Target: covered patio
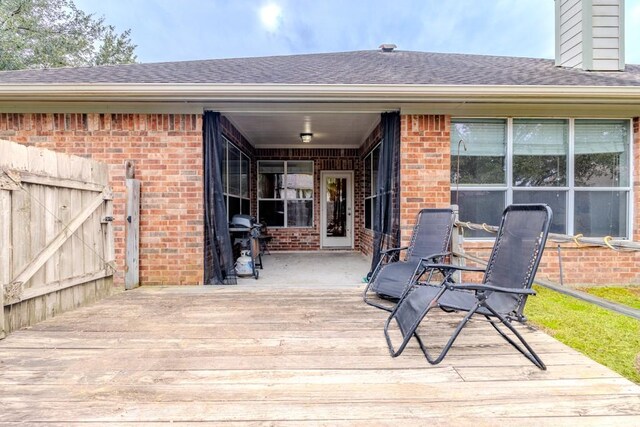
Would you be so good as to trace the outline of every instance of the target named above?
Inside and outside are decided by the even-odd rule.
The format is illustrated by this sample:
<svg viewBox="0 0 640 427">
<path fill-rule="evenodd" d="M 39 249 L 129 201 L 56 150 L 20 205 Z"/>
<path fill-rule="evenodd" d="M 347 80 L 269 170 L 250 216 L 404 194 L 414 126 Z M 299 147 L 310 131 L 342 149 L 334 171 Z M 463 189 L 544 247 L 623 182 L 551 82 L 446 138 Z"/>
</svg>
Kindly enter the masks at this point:
<svg viewBox="0 0 640 427">
<path fill-rule="evenodd" d="M 521 329 L 549 367 L 541 372 L 501 339 L 488 324 L 478 321 L 467 327 L 448 357 L 438 367 L 428 365 L 415 342 L 396 360 L 389 356 L 381 329 L 387 314 L 361 303 L 362 284 L 293 288 L 268 282 L 265 271 L 265 282 L 243 279 L 238 286 L 214 287 L 145 287 L 115 295 L 90 306 L 66 313 L 25 330 L 16 331 L 0 343 L 0 424 L 39 423 L 61 425 L 166 423 L 225 422 L 231 425 L 390 425 L 402 422 L 434 425 L 516 423 L 520 425 L 562 424 L 601 425 L 638 425 L 640 421 L 640 387 L 537 330 Z M 429 335 L 436 341 L 444 341 L 451 318 L 440 318 Z M 272 257 L 266 262 L 277 265 Z"/>
</svg>

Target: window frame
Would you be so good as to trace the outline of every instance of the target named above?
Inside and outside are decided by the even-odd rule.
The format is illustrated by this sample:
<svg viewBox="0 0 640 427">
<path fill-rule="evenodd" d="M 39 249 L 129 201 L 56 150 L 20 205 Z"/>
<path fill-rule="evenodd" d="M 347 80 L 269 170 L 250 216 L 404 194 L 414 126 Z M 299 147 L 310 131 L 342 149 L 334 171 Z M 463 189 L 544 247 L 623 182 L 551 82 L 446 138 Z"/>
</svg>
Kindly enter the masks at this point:
<svg viewBox="0 0 640 427">
<path fill-rule="evenodd" d="M 222 173 L 227 175 L 222 177 L 222 182 L 226 184 L 223 189 L 223 196 L 225 200 L 225 206 L 227 218 L 227 221 L 231 222 L 230 211 L 230 207 L 229 198 L 231 197 L 240 199 L 240 213 L 250 215 L 251 211 L 251 189 L 250 185 L 251 179 L 251 158 L 239 147 L 230 141 L 226 136 L 222 135 L 225 144 L 224 148 L 223 159 L 226 163 L 222 166 Z M 240 190 L 239 194 L 233 194 L 229 193 L 229 186 L 230 182 L 229 175 L 229 150 L 230 146 L 234 147 L 240 154 L 240 166 L 239 170 L 240 180 Z M 246 185 L 247 185 L 247 197 L 242 196 L 242 164 L 245 157 L 248 165 Z M 249 211 L 245 213 L 242 209 L 242 204 L 243 200 L 248 202 Z"/>
<path fill-rule="evenodd" d="M 311 229 L 315 228 L 314 222 L 315 216 L 315 199 L 316 195 L 315 182 L 315 160 L 258 160 L 256 170 L 256 187 L 257 215 L 260 219 L 260 200 L 275 201 L 282 201 L 283 203 L 284 215 L 283 226 L 269 225 L 269 229 L 278 229 L 282 228 L 297 229 Z M 304 198 L 288 198 L 286 189 L 288 188 L 288 162 L 301 163 L 311 163 L 312 189 L 312 195 L 310 199 Z M 260 166 L 261 163 L 275 163 L 279 162 L 283 163 L 284 169 L 284 189 L 283 193 L 284 197 L 280 198 L 265 198 L 260 196 L 259 186 Z M 288 206 L 287 202 L 290 200 L 312 200 L 311 221 L 309 226 L 288 226 Z"/>
<path fill-rule="evenodd" d="M 513 204 L 513 191 L 539 191 L 566 192 L 565 222 L 567 235 L 575 235 L 575 217 L 574 213 L 575 205 L 575 192 L 596 192 L 615 191 L 626 192 L 626 236 L 611 236 L 629 240 L 633 234 L 634 218 L 635 213 L 633 204 L 634 196 L 633 182 L 635 166 L 633 161 L 634 157 L 633 136 L 633 119 L 610 117 L 605 118 L 589 117 L 480 117 L 451 117 L 452 122 L 456 120 L 477 119 L 502 119 L 506 120 L 507 133 L 505 171 L 506 185 L 475 185 L 450 183 L 451 191 L 498 191 L 504 193 L 505 206 Z M 563 186 L 531 187 L 521 187 L 513 184 L 513 166 L 514 120 L 522 119 L 543 120 L 556 119 L 567 120 L 568 126 L 568 146 L 566 170 L 566 179 L 567 185 Z M 628 154 L 629 158 L 628 173 L 628 185 L 616 187 L 584 187 L 576 186 L 574 173 L 575 167 L 575 120 L 624 121 L 628 123 Z M 492 239 L 492 237 L 469 237 L 468 240 L 485 240 Z M 451 164 L 454 164 L 454 155 L 452 155 Z"/>
<path fill-rule="evenodd" d="M 365 165 L 369 158 L 370 166 L 370 195 L 366 196 L 364 189 L 366 186 L 363 187 L 363 201 L 364 199 L 363 214 L 364 220 L 363 229 L 373 231 L 375 215 L 375 200 L 377 197 L 377 183 L 373 182 L 374 172 L 373 155 L 376 150 L 381 150 L 382 142 L 381 138 L 364 157 L 362 168 L 363 168 L 363 182 L 367 180 L 366 171 L 366 167 Z M 370 218 L 369 218 L 371 226 L 370 228 L 366 228 L 366 206 L 369 200 L 371 201 Z"/>
</svg>

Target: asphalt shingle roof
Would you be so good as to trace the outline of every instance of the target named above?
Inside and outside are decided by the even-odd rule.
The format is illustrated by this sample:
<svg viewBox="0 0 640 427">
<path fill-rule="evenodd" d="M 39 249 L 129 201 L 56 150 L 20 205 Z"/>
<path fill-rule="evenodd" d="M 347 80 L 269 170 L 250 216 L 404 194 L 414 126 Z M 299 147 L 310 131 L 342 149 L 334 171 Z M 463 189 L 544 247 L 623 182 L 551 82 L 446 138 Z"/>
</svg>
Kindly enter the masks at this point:
<svg viewBox="0 0 640 427">
<path fill-rule="evenodd" d="M 205 60 L 74 68 L 10 71 L 0 72 L 0 83 L 45 83 L 68 84 L 114 83 L 257 84 L 317 84 L 376 85 L 409 84 L 428 85 L 556 85 L 579 86 L 640 86 L 640 65 L 627 65 L 625 72 L 593 72 L 555 67 L 553 60 L 528 58 L 402 51 L 397 50 L 392 52 L 364 51 L 247 58 Z"/>
</svg>

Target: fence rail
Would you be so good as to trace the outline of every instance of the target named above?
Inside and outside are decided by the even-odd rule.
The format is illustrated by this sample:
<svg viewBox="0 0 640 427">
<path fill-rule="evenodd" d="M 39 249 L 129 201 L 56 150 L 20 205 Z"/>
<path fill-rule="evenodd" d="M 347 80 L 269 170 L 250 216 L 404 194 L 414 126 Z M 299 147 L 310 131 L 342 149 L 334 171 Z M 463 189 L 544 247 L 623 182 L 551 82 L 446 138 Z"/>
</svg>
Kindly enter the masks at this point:
<svg viewBox="0 0 640 427">
<path fill-rule="evenodd" d="M 579 247 L 605 247 L 615 251 L 640 251 L 640 243 L 632 241 L 620 239 L 614 239 L 609 236 L 602 238 L 584 237 L 581 235 L 572 236 L 562 234 L 550 233 L 547 239 L 558 243 L 573 243 Z M 587 293 L 542 279 L 536 278 L 535 283 L 544 287 L 573 297 L 596 305 L 609 310 L 640 320 L 640 310 L 619 304 L 591 295 Z M 487 265 L 486 261 L 480 258 L 465 253 L 463 249 L 463 235 L 461 231 L 465 228 L 472 230 L 481 230 L 491 233 L 497 233 L 499 227 L 491 225 L 473 223 L 456 220 L 455 225 L 457 232 L 454 233 L 452 245 L 453 255 L 459 262 L 464 263 L 464 260 L 468 260 L 480 265 Z M 458 213 L 457 206 L 453 205 L 454 211 Z"/>
<path fill-rule="evenodd" d="M 548 240 L 559 243 L 573 243 L 579 247 L 606 247 L 613 250 L 620 251 L 640 251 L 640 243 L 624 239 L 614 238 L 610 236 L 606 236 L 601 238 L 591 237 L 585 237 L 581 234 L 573 236 L 569 235 L 553 233 L 549 233 Z M 483 231 L 491 233 L 496 233 L 499 227 L 491 225 L 466 222 L 457 220 L 455 226 L 459 228 L 465 228 L 477 231 Z"/>
</svg>

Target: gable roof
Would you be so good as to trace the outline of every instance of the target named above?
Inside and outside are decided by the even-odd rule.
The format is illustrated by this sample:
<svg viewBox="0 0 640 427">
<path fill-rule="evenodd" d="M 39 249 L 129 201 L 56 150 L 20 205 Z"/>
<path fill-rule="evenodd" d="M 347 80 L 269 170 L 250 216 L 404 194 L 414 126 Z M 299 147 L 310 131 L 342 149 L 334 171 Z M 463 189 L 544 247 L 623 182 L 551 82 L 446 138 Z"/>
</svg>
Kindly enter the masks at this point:
<svg viewBox="0 0 640 427">
<path fill-rule="evenodd" d="M 8 71 L 0 72 L 0 84 L 242 84 L 331 85 L 430 85 L 513 86 L 598 86 L 603 87 L 640 86 L 640 65 L 627 65 L 625 72 L 594 72 L 556 67 L 553 60 L 528 58 L 403 51 L 396 50 L 392 52 L 368 51 L 225 59 L 72 68 Z"/>
</svg>

